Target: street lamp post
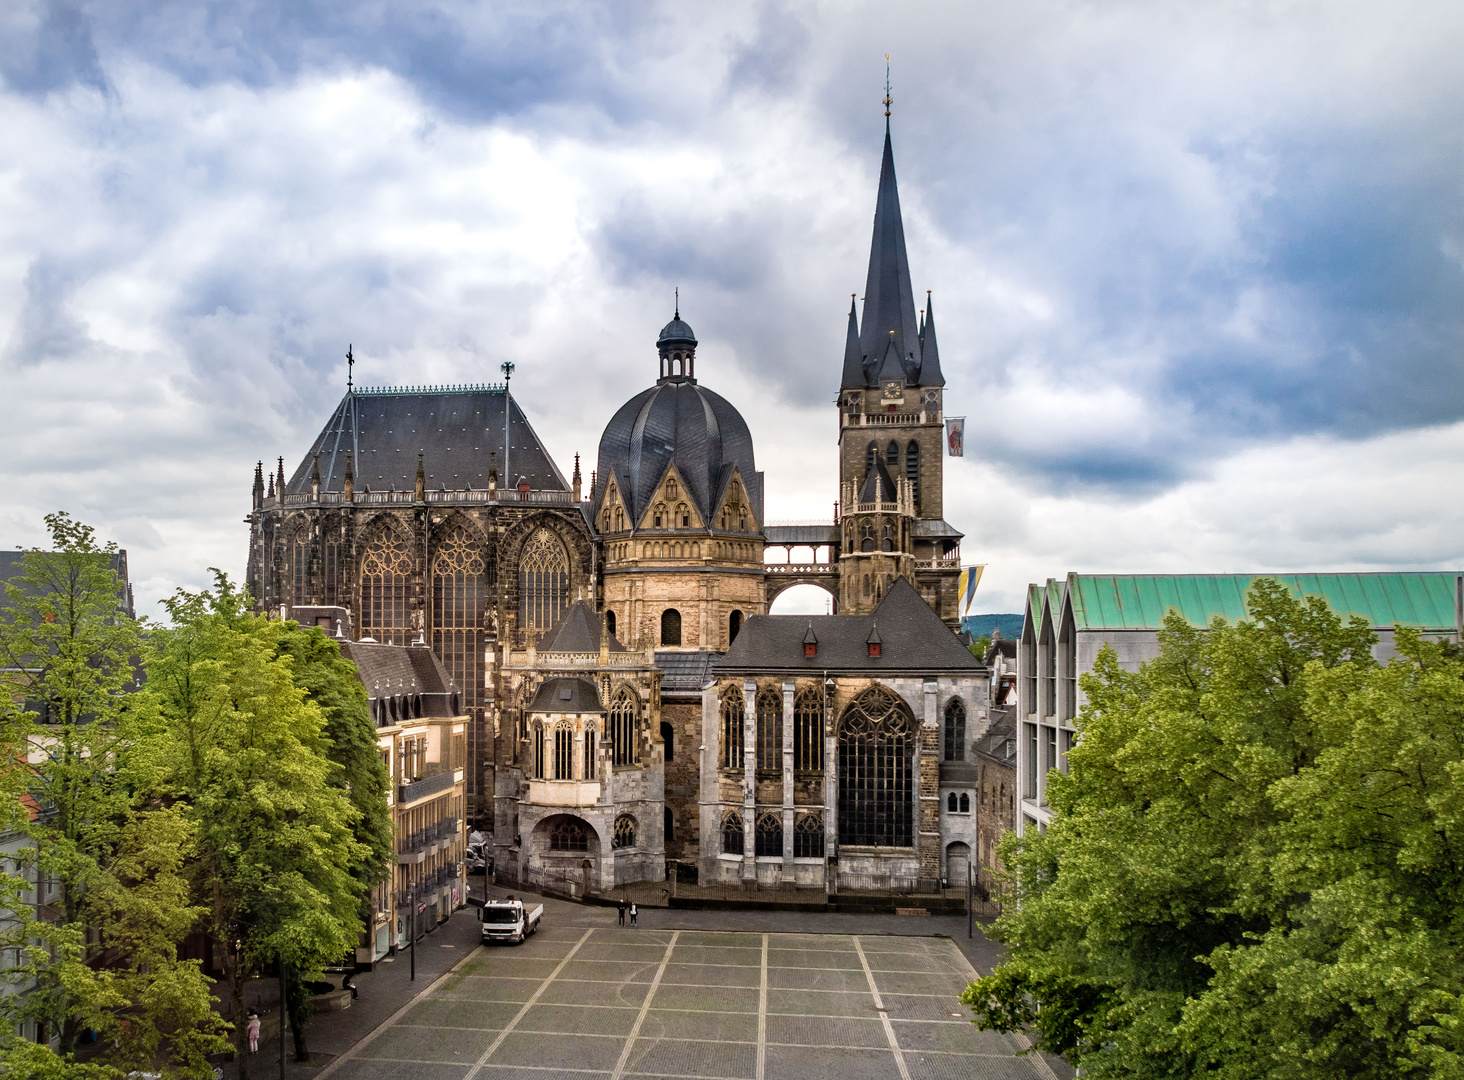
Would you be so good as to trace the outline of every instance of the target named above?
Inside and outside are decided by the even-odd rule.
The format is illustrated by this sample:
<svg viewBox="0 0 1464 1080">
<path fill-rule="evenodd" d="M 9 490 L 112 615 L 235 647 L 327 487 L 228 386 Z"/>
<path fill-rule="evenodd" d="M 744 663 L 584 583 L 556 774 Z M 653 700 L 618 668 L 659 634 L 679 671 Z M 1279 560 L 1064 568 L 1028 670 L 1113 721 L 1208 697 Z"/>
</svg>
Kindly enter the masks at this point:
<svg viewBox="0 0 1464 1080">
<path fill-rule="evenodd" d="M 409 943 L 410 965 L 410 981 L 415 981 L 415 949 L 417 913 L 415 881 L 409 881 Z"/>
</svg>

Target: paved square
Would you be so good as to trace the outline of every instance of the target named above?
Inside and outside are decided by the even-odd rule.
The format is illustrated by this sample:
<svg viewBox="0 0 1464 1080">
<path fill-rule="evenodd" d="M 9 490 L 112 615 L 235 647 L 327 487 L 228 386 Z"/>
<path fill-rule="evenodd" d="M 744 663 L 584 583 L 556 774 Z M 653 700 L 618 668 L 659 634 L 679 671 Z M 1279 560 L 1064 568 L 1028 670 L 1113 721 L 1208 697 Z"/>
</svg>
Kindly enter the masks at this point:
<svg viewBox="0 0 1464 1080">
<path fill-rule="evenodd" d="M 956 945 L 944 938 L 614 929 L 546 928 L 523 945 L 479 948 L 458 970 L 330 1068 L 330 1080 L 383 1080 L 404 1077 L 450 1080 L 651 1079 L 662 1080 L 918 1080 L 939 1077 L 1044 1080 L 1052 1074 L 1037 1058 L 1015 1056 L 1019 1046 L 1003 1035 L 979 1032 L 965 1018 L 956 998 L 972 975 Z"/>
</svg>

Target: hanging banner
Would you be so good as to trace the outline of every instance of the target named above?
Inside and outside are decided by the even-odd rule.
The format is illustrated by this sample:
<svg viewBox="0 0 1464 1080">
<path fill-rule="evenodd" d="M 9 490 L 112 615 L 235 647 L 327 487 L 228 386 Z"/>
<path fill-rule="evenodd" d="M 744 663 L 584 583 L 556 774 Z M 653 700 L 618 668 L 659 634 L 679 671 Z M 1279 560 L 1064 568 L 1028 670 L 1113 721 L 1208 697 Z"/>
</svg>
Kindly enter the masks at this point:
<svg viewBox="0 0 1464 1080">
<path fill-rule="evenodd" d="M 976 590 L 985 567 L 985 563 L 963 568 L 960 572 L 958 584 L 958 617 L 964 618 L 973 602 Z"/>
<path fill-rule="evenodd" d="M 946 417 L 946 439 L 949 457 L 963 457 L 965 417 Z"/>
</svg>

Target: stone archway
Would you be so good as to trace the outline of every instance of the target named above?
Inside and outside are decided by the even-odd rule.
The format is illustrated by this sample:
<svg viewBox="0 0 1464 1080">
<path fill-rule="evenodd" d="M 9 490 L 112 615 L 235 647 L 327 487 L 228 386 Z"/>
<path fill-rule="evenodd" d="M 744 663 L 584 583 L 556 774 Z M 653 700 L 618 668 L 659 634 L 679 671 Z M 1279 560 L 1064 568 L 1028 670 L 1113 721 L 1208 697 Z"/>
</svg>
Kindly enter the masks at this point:
<svg viewBox="0 0 1464 1080">
<path fill-rule="evenodd" d="M 541 819 L 533 828 L 529 837 L 527 860 L 524 876 L 526 883 L 569 895 L 579 896 L 600 891 L 602 887 L 600 871 L 602 845 L 598 830 L 592 823 L 574 814 L 556 812 Z"/>
</svg>

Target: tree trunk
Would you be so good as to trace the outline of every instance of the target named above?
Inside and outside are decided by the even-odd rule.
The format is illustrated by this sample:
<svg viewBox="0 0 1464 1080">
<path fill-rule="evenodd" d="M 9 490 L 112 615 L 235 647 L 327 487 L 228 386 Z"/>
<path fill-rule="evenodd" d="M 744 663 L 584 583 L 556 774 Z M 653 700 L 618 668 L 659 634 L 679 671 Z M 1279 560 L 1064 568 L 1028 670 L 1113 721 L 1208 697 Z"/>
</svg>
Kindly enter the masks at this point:
<svg viewBox="0 0 1464 1080">
<path fill-rule="evenodd" d="M 293 1033 L 295 1060 L 302 1063 L 309 1061 L 309 1055 L 306 1043 L 306 1028 L 312 1013 L 308 991 L 298 968 L 292 968 L 287 984 L 286 994 L 289 1018 Z"/>
</svg>

